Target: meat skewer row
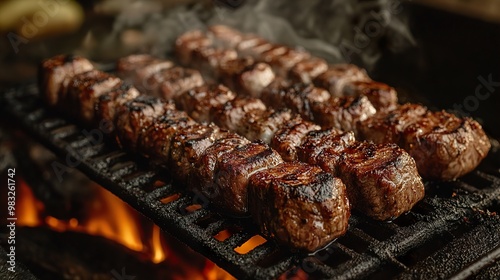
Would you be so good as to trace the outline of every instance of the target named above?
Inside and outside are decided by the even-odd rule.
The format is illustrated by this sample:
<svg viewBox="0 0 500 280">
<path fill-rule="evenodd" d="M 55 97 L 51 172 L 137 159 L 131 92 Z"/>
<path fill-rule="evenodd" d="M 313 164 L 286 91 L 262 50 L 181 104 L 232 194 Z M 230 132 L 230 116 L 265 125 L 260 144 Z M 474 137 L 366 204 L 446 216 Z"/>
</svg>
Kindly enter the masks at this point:
<svg viewBox="0 0 500 280">
<path fill-rule="evenodd" d="M 187 183 L 194 176 L 196 184 L 212 186 L 214 194 L 210 198 L 215 205 L 234 214 L 246 214 L 249 208 L 253 218 L 267 236 L 275 238 L 278 242 L 294 249 L 312 252 L 322 248 L 346 232 L 350 209 L 343 182 L 315 166 L 298 162 L 284 163 L 280 156 L 266 144 L 249 141 L 236 134 L 223 130 L 212 124 L 198 124 L 182 111 L 176 110 L 174 104 L 155 97 L 140 95 L 137 90 L 111 75 L 92 69 L 86 72 L 64 71 L 65 68 L 81 69 L 82 65 L 92 65 L 89 61 L 80 57 L 57 56 L 43 62 L 40 73 L 42 94 L 49 100 L 48 105 L 63 111 L 87 123 L 97 124 L 105 121 L 114 123 L 114 132 L 120 144 L 135 152 L 139 152 L 161 164 L 168 166 L 178 182 Z M 61 98 L 60 84 L 66 79 L 70 80 L 65 99 Z M 59 85 L 55 81 L 54 73 L 58 74 Z"/>
<path fill-rule="evenodd" d="M 253 97 L 261 98 L 266 102 L 272 103 L 276 109 L 289 108 L 295 113 L 301 114 L 303 118 L 316 122 L 324 128 L 335 128 L 347 131 L 354 130 L 356 122 L 364 120 L 376 112 L 368 97 L 364 95 L 343 97 L 332 97 L 326 90 L 302 83 L 293 84 L 282 78 L 276 77 L 271 66 L 263 62 L 257 62 L 252 57 L 238 58 L 233 58 L 234 50 L 218 49 L 206 44 L 197 45 L 191 31 L 178 38 L 176 48 L 179 57 L 183 57 L 182 61 L 189 63 L 194 67 L 211 70 L 202 72 L 205 76 L 209 73 L 215 73 L 214 78 L 239 93 L 244 93 Z M 217 53 L 219 59 L 215 62 L 210 60 L 213 53 Z M 203 37 L 205 43 L 209 37 Z"/>
<path fill-rule="evenodd" d="M 177 106 L 185 111 L 197 121 L 202 122 L 214 122 L 221 127 L 237 133 L 246 137 L 251 140 L 262 140 L 267 143 L 271 143 L 273 148 L 277 150 L 284 159 L 291 161 L 299 159 L 320 166 L 329 173 L 347 179 L 348 196 L 353 198 L 352 205 L 367 215 L 379 220 L 392 219 L 410 210 L 412 206 L 424 197 L 424 187 L 413 160 L 406 152 L 394 145 L 378 145 L 356 142 L 352 132 L 343 133 L 335 129 L 320 131 L 320 127 L 291 114 L 289 110 L 269 110 L 259 99 L 238 97 L 224 85 L 211 84 L 194 88 L 186 92 L 178 94 L 175 98 Z M 126 64 L 134 58 L 126 57 L 121 59 L 120 64 Z M 208 192 L 202 188 L 203 193 Z"/>
<path fill-rule="evenodd" d="M 298 83 L 313 84 L 317 87 L 325 89 L 334 97 L 355 97 L 366 96 L 375 108 L 379 111 L 388 111 L 397 107 L 397 94 L 394 88 L 382 83 L 371 80 L 365 71 L 351 64 L 328 65 L 325 60 L 312 56 L 307 52 L 301 49 L 291 48 L 287 46 L 271 43 L 257 36 L 249 34 L 245 35 L 234 29 L 221 25 L 210 26 L 206 35 L 198 32 L 198 36 L 206 36 L 205 44 L 201 49 L 205 50 L 211 47 L 207 42 L 212 42 L 211 49 L 224 49 L 235 50 L 242 57 L 249 56 L 259 62 L 269 64 L 277 76 L 286 81 L 292 86 Z M 197 58 L 195 53 L 193 59 Z"/>
<path fill-rule="evenodd" d="M 479 163 L 486 157 L 491 145 L 485 133 L 479 123 L 469 118 L 460 118 L 444 111 L 433 112 L 420 105 L 412 104 L 407 104 L 394 107 L 390 106 L 383 110 L 378 106 L 379 112 L 364 119 L 355 120 L 352 126 L 360 138 L 378 143 L 395 143 L 406 150 L 416 161 L 420 174 L 424 177 L 430 179 L 452 180 L 462 176 L 476 168 Z M 262 98 L 268 104 L 279 107 L 291 106 L 290 96 L 301 96 L 302 100 L 308 101 L 306 93 L 298 94 L 296 89 L 281 85 L 275 81 L 262 92 Z M 353 81 L 345 83 L 344 90 L 351 90 L 367 84 L 362 77 L 367 74 L 362 70 L 354 66 L 338 66 L 339 70 L 331 69 L 316 77 L 325 80 L 331 79 L 333 87 L 338 79 L 347 79 L 351 76 L 358 77 Z M 385 91 L 390 91 L 385 85 L 378 84 L 378 99 L 369 99 L 375 104 L 394 104 L 397 99 L 391 98 L 392 94 L 381 94 Z M 332 120 L 331 116 L 320 102 L 316 102 L 317 106 L 314 121 L 325 126 L 325 120 Z M 372 82 L 365 92 L 372 91 Z M 196 53 L 196 48 L 191 52 Z M 322 119 L 322 115 L 327 117 Z"/>
</svg>

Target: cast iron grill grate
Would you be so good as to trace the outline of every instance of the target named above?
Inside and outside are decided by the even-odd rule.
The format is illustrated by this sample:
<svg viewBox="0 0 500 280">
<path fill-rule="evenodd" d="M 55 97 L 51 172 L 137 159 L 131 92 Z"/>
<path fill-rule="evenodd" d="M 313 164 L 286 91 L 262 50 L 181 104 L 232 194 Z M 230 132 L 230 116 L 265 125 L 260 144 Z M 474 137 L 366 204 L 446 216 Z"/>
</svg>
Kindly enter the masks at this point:
<svg viewBox="0 0 500 280">
<path fill-rule="evenodd" d="M 259 233 L 248 219 L 235 219 L 218 214 L 197 193 L 185 193 L 182 188 L 169 184 L 168 173 L 152 169 L 144 160 L 131 156 L 103 138 L 86 136 L 83 128 L 44 107 L 34 84 L 9 89 L 2 93 L 2 112 L 13 119 L 61 158 L 80 170 L 153 221 L 164 230 L 204 255 L 238 278 L 260 278 L 295 277 L 300 269 L 312 278 L 351 279 L 355 278 L 386 279 L 391 277 L 400 279 L 417 278 L 425 279 L 440 278 L 464 279 L 471 276 L 487 279 L 499 272 L 500 244 L 500 219 L 496 213 L 500 211 L 500 153 L 495 145 L 487 159 L 473 172 L 460 180 L 452 182 L 426 182 L 426 197 L 410 212 L 389 223 L 376 222 L 356 213 L 352 216 L 348 233 L 326 248 L 313 255 L 306 256 L 290 252 L 270 240 L 243 255 L 234 250 Z M 223 240 L 217 236 L 224 231 L 231 235 Z"/>
</svg>

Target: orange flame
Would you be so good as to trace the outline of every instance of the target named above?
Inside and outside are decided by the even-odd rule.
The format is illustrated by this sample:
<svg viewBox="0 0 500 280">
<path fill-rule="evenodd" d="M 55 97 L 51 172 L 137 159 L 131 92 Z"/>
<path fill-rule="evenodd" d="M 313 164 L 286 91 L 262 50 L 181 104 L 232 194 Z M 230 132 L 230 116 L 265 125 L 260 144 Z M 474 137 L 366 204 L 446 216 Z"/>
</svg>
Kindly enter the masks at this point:
<svg viewBox="0 0 500 280">
<path fill-rule="evenodd" d="M 95 187 L 96 192 L 93 198 L 89 200 L 87 210 L 87 217 L 80 219 L 72 218 L 67 221 L 58 219 L 44 214 L 44 204 L 36 198 L 31 189 L 24 181 L 20 180 L 19 187 L 17 219 L 18 225 L 31 227 L 42 226 L 47 226 L 56 231 L 62 232 L 67 231 L 74 231 L 107 238 L 138 252 L 144 253 L 150 257 L 150 261 L 156 264 L 160 264 L 169 260 L 170 251 L 167 246 L 165 237 L 158 226 L 153 224 L 151 228 L 144 227 L 144 221 L 133 208 L 100 186 Z M 189 271 L 189 279 L 222 280 L 229 280 L 234 279 L 231 275 L 207 259 L 204 267 L 198 267 L 198 272 Z M 182 265 L 188 270 L 193 270 L 189 259 L 179 265 Z M 178 258 L 173 257 L 171 262 L 179 262 Z M 172 279 L 178 279 L 174 275 Z"/>
</svg>

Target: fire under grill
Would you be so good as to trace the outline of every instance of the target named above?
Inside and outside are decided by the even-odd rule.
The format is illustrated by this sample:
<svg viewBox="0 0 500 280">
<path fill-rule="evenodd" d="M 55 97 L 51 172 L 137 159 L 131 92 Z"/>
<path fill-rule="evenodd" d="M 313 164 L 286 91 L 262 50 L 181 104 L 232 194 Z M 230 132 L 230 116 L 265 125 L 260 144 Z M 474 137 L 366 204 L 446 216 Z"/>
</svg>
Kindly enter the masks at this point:
<svg viewBox="0 0 500 280">
<path fill-rule="evenodd" d="M 413 278 L 426 279 L 445 278 L 464 279 L 472 277 L 479 279 L 493 279 L 500 274 L 500 205 L 500 148 L 494 145 L 489 155 L 476 170 L 457 181 L 449 182 L 426 182 L 426 197 L 408 213 L 389 223 L 377 222 L 354 212 L 350 220 L 348 233 L 314 255 L 304 255 L 293 253 L 269 240 L 246 253 L 238 252 L 237 248 L 259 233 L 249 219 L 227 217 L 216 212 L 202 196 L 184 191 L 183 187 L 170 184 L 167 172 L 149 167 L 147 162 L 126 153 L 104 137 L 96 137 L 83 132 L 91 131 L 46 109 L 39 97 L 36 85 L 32 84 L 9 89 L 2 94 L 2 113 L 10 117 L 72 167 L 77 168 L 154 222 L 162 229 L 213 261 L 236 277 L 254 279 L 291 278 L 299 272 L 314 278 L 356 279 L 360 278 L 379 279 L 395 278 L 404 279 Z M 224 230 L 230 235 L 224 240 L 215 237 Z"/>
</svg>

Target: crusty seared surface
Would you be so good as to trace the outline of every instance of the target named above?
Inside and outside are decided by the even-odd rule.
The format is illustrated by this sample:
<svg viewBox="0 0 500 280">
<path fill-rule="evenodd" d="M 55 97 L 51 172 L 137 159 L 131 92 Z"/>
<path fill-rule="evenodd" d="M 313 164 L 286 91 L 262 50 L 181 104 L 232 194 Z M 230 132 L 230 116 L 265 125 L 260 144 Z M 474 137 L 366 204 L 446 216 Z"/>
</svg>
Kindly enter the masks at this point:
<svg viewBox="0 0 500 280">
<path fill-rule="evenodd" d="M 375 108 L 377 111 L 381 111 L 386 112 L 392 110 L 396 108 L 398 104 L 398 100 L 396 90 L 388 85 L 383 83 L 372 81 L 354 81 L 346 84 L 343 90 L 343 94 L 346 96 L 366 96 Z"/>
<path fill-rule="evenodd" d="M 386 144 L 380 145 L 364 142 L 359 142 L 344 150 L 340 156 L 337 175 L 350 187 L 348 193 L 349 199 L 355 208 L 367 215 L 377 220 L 388 220 L 393 219 L 408 211 L 419 201 L 424 197 L 424 186 L 416 168 L 415 162 L 411 156 L 394 144 Z M 327 162 L 330 155 L 335 157 L 339 154 L 328 150 L 320 157 L 324 163 L 318 163 L 322 166 Z"/>
<path fill-rule="evenodd" d="M 235 215 L 244 215 L 248 214 L 247 197 L 247 193 L 248 181 L 251 175 L 258 171 L 267 169 L 277 165 L 283 162 L 278 153 L 266 145 L 261 143 L 252 143 L 239 147 L 231 151 L 220 156 L 216 165 L 214 178 L 215 184 L 218 189 L 214 192 L 221 194 L 214 199 L 214 204 Z"/>
<path fill-rule="evenodd" d="M 127 147 L 133 151 L 138 151 L 136 149 L 139 137 L 154 123 L 154 120 L 164 114 L 167 110 L 171 110 L 175 109 L 173 102 L 166 102 L 154 97 L 141 95 L 139 97 L 127 102 L 118 108 L 116 120 L 116 130 L 120 145 Z"/>
<path fill-rule="evenodd" d="M 44 99 L 49 106 L 54 106 L 59 104 L 60 98 L 66 94 L 66 88 L 71 79 L 74 75 L 89 71 L 93 69 L 93 66 L 91 62 L 85 58 L 79 56 L 69 55 L 59 55 L 43 61 L 40 66 L 39 78 L 38 83 Z"/>
<path fill-rule="evenodd" d="M 312 252 L 318 250 L 346 232 L 349 216 L 349 203 L 345 195 L 346 190 L 342 181 L 316 167 L 301 162 L 287 162 L 265 170 L 256 172 L 250 179 L 248 194 L 250 213 L 264 234 L 271 237 L 277 237 L 280 243 L 303 251 Z"/>
<path fill-rule="evenodd" d="M 365 120 L 377 112 L 366 96 L 360 96 L 358 97 L 333 97 L 324 102 L 314 102 L 311 106 L 315 122 L 325 128 L 334 128 L 346 131 L 350 131 L 355 130 L 358 122 Z"/>
<path fill-rule="evenodd" d="M 311 109 L 311 104 L 316 102 L 321 103 L 325 102 L 330 98 L 330 94 L 326 90 L 315 87 L 309 84 L 299 83 L 291 83 L 282 79 L 278 78 L 263 90 L 260 97 L 265 104 L 272 104 L 272 108 L 287 108 L 300 115 L 307 120 L 315 120 Z"/>
<path fill-rule="evenodd" d="M 282 127 L 276 132 L 271 141 L 271 147 L 277 151 L 282 157 L 286 161 L 294 161 L 298 159 L 297 154 L 297 148 L 303 141 L 306 135 L 311 131 L 320 130 L 320 126 L 310 122 L 304 120 L 299 116 L 295 116 L 294 118 L 284 123 Z"/>
<path fill-rule="evenodd" d="M 487 154 L 491 145 L 480 124 L 469 118 L 460 118 L 444 111 L 432 112 L 423 106 L 414 104 L 405 104 L 387 113 L 379 113 L 358 125 L 358 133 L 360 137 L 379 143 L 385 143 L 390 142 L 395 143 L 406 150 L 416 161 L 420 173 L 424 178 L 450 180 L 455 179 L 473 170 Z"/>
<path fill-rule="evenodd" d="M 175 99 L 176 104 L 178 108 L 185 111 L 194 119 L 199 122 L 208 122 L 212 119 L 210 113 L 211 109 L 217 107 L 222 106 L 226 103 L 236 98 L 236 94 L 225 86 L 221 84 L 210 84 L 193 88 L 184 94 L 182 94 Z"/>
</svg>

